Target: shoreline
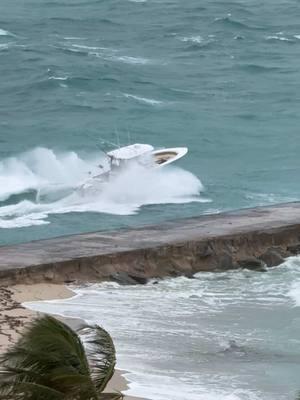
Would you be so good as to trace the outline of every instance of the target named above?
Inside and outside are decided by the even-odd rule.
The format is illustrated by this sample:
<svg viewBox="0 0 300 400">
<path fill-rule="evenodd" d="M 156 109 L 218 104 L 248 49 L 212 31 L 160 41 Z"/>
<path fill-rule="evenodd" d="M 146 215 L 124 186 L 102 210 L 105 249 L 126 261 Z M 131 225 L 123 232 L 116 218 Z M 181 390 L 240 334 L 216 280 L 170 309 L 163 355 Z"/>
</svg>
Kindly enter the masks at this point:
<svg viewBox="0 0 300 400">
<path fill-rule="evenodd" d="M 38 301 L 60 299 L 73 297 L 75 293 L 64 285 L 58 284 L 47 284 L 46 283 L 29 285 L 25 284 L 8 287 L 1 287 L 0 290 L 0 354 L 18 338 L 26 324 L 32 320 L 38 313 L 23 306 L 22 303 L 29 301 Z M 129 387 L 129 383 L 123 375 L 126 371 L 116 369 L 114 375 L 108 385 L 106 390 L 125 392 Z M 66 323 L 74 330 L 78 329 L 84 322 L 82 319 L 65 317 L 54 315 L 59 319 Z M 146 400 L 136 397 L 124 395 L 124 400 Z"/>
<path fill-rule="evenodd" d="M 260 270 L 281 264 L 285 258 L 300 253 L 300 202 L 267 207 L 261 207 L 233 212 L 174 221 L 159 225 L 111 232 L 93 233 L 39 241 L 13 246 L 0 246 L 0 353 L 17 338 L 23 327 L 37 314 L 21 305 L 27 301 L 38 301 L 68 298 L 75 294 L 64 285 L 90 282 L 113 281 L 123 284 L 145 284 L 151 279 L 181 276 L 191 277 L 196 273 L 202 271 L 223 271 L 243 268 Z M 122 374 L 127 371 L 117 370 L 109 386 L 125 392 L 129 384 Z M 83 322 L 80 318 L 68 318 L 57 316 L 74 328 Z M 143 400 L 132 396 L 125 396 L 125 400 Z"/>
</svg>

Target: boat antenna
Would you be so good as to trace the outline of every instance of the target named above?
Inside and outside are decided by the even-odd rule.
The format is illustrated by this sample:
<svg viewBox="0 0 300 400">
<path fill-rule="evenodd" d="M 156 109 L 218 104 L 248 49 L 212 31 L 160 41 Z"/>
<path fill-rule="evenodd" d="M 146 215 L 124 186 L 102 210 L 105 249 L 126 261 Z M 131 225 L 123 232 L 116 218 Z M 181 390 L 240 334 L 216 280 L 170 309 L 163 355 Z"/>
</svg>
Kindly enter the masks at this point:
<svg viewBox="0 0 300 400">
<path fill-rule="evenodd" d="M 115 156 L 108 154 L 108 152 L 103 149 L 97 142 L 97 141 L 93 136 L 88 133 L 86 133 L 87 136 L 95 142 L 95 146 L 106 156 L 111 166 L 112 166 L 113 162 L 113 161 L 115 158 Z M 118 138 L 118 145 L 105 139 L 101 138 L 101 144 L 108 144 L 114 147 L 119 147 L 120 149 L 119 136 Z"/>
<path fill-rule="evenodd" d="M 128 141 L 128 145 L 132 144 L 131 143 L 130 131 L 129 130 L 127 126 L 127 131 Z"/>
<path fill-rule="evenodd" d="M 107 144 L 114 147 L 118 147 L 119 146 L 115 143 L 104 139 L 101 139 L 101 143 L 106 144 Z"/>
<path fill-rule="evenodd" d="M 118 148 L 120 148 L 120 139 L 118 130 L 116 126 L 115 125 L 115 129 L 116 139 L 118 144 Z"/>
<path fill-rule="evenodd" d="M 104 144 L 111 146 L 115 148 L 120 148 L 120 144 L 118 142 L 118 144 L 116 143 L 103 138 L 104 137 L 100 137 L 100 141 L 101 145 L 106 145 Z M 88 133 L 85 134 L 89 137 L 89 138 L 95 142 L 95 146 L 100 150 L 106 154 L 107 152 L 103 150 L 103 148 L 97 143 L 97 139 L 95 137 Z"/>
<path fill-rule="evenodd" d="M 106 153 L 101 146 L 97 143 L 97 139 L 90 134 L 88 133 L 86 133 L 86 136 L 90 138 L 94 143 L 97 148 L 102 152 L 106 154 Z"/>
<path fill-rule="evenodd" d="M 88 133 L 86 133 L 87 136 L 94 141 L 96 147 L 106 156 L 109 161 L 110 164 L 112 164 L 112 161 L 114 157 L 108 154 L 108 152 L 103 149 L 97 142 L 97 141 L 93 136 Z M 106 143 L 115 147 L 119 147 L 114 143 L 109 141 L 102 138 L 101 139 L 101 144 L 105 144 Z"/>
</svg>

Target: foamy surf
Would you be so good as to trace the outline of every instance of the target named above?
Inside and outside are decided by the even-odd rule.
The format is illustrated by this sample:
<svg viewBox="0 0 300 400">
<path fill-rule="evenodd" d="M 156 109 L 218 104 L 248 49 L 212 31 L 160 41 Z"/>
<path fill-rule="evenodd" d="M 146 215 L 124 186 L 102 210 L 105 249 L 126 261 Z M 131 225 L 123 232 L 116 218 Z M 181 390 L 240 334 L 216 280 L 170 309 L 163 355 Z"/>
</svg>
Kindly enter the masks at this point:
<svg viewBox="0 0 300 400">
<path fill-rule="evenodd" d="M 4 201 L 13 195 L 19 194 L 33 190 L 47 189 L 52 190 L 53 187 L 60 185 L 67 188 L 72 187 L 85 177 L 88 171 L 95 166 L 95 158 L 91 157 L 91 160 L 85 160 L 81 158 L 74 152 L 59 152 L 55 153 L 53 150 L 45 148 L 37 148 L 33 150 L 25 152 L 17 156 L 4 159 L 0 161 L 0 201 Z"/>
<path fill-rule="evenodd" d="M 156 400 L 208 400 L 293 400 L 298 389 L 299 373 L 300 345 L 298 334 L 299 322 L 298 309 L 293 306 L 294 293 L 290 291 L 300 279 L 300 257 L 291 257 L 278 267 L 269 269 L 266 273 L 245 270 L 216 273 L 199 273 L 192 279 L 181 277 L 135 286 L 120 286 L 112 281 L 74 289 L 77 295 L 73 299 L 25 304 L 34 310 L 74 317 L 80 317 L 91 323 L 102 324 L 112 335 L 117 346 L 118 367 L 127 371 L 126 376 L 130 383 L 128 394 Z M 283 373 L 285 378 L 277 385 L 278 379 Z"/>
<path fill-rule="evenodd" d="M 6 30 L 0 28 L 0 36 L 15 36 L 13 34 Z"/>
<path fill-rule="evenodd" d="M 51 149 L 39 148 L 0 162 L 0 200 L 3 204 L 0 208 L 0 228 L 11 228 L 40 225 L 49 223 L 49 215 L 58 214 L 93 212 L 120 215 L 131 215 L 137 213 L 142 206 L 158 204 L 176 204 L 194 202 L 207 202 L 211 200 L 200 197 L 203 187 L 198 178 L 191 173 L 180 168 L 170 167 L 163 169 L 147 169 L 135 164 L 131 165 L 104 185 L 95 186 L 88 190 L 78 190 L 79 185 L 89 178 L 89 172 L 96 173 L 101 156 L 93 156 L 88 159 L 84 159 L 74 152 L 56 153 Z M 11 201 L 13 195 L 18 201 Z"/>
<path fill-rule="evenodd" d="M 180 41 L 185 42 L 189 42 L 196 43 L 200 44 L 205 42 L 206 41 L 202 36 L 198 35 L 199 36 L 182 37 L 179 38 Z"/>
<path fill-rule="evenodd" d="M 290 270 L 297 270 L 299 271 L 299 275 L 297 277 L 292 283 L 288 292 L 287 295 L 292 301 L 295 307 L 300 307 L 300 259 L 299 255 L 294 257 L 287 258 L 286 265 Z"/>
<path fill-rule="evenodd" d="M 299 307 L 300 305 L 300 279 L 299 281 L 293 284 L 290 291 L 289 291 L 288 295 L 291 297 L 295 304 L 295 306 Z"/>
<path fill-rule="evenodd" d="M 142 57 L 124 56 L 120 56 L 116 57 L 113 57 L 112 60 L 117 61 L 119 61 L 127 64 L 136 65 L 144 65 L 150 63 L 150 60 Z"/>
</svg>

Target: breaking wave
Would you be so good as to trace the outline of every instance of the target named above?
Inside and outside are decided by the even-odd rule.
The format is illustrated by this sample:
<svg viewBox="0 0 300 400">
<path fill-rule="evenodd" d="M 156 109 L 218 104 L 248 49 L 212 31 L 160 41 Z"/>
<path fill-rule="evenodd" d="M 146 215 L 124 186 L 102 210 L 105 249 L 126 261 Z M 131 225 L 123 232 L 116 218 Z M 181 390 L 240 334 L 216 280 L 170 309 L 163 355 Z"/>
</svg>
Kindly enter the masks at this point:
<svg viewBox="0 0 300 400">
<path fill-rule="evenodd" d="M 132 95 L 134 94 L 123 93 L 124 97 L 131 99 L 133 99 L 139 102 L 147 104 L 154 106 L 160 105 L 163 104 L 163 101 L 153 99 L 145 98 L 140 96 Z"/>
<path fill-rule="evenodd" d="M 76 53 L 79 55 L 83 55 L 96 57 L 107 61 L 118 62 L 134 65 L 145 65 L 154 62 L 147 58 L 137 56 L 137 57 L 125 55 L 122 55 L 120 50 L 106 47 L 90 46 L 79 44 L 74 44 L 70 46 L 61 45 L 56 47 L 61 50 L 68 53 Z"/>
<path fill-rule="evenodd" d="M 293 39 L 279 35 L 268 35 L 270 36 L 266 36 L 266 40 L 273 41 L 279 41 L 293 43 L 294 41 Z M 295 36 L 294 36 L 295 38 L 297 37 Z"/>
<path fill-rule="evenodd" d="M 5 30 L 0 28 L 0 36 L 15 36 L 13 34 L 8 31 Z"/>
<path fill-rule="evenodd" d="M 200 43 L 198 44 L 205 42 L 205 39 L 201 36 L 193 36 L 189 37 L 183 37 L 179 39 L 183 42 L 187 42 Z"/>
<path fill-rule="evenodd" d="M 214 42 L 215 42 L 215 35 L 210 35 L 206 38 L 203 37 L 199 35 L 195 36 L 189 36 L 179 37 L 178 39 L 182 42 L 187 43 L 192 45 L 188 48 L 189 50 L 206 47 L 210 45 Z"/>
<path fill-rule="evenodd" d="M 46 224 L 49 223 L 48 216 L 52 214 L 60 214 L 78 212 L 89 212 L 106 213 L 118 215 L 128 215 L 136 213 L 142 205 L 176 203 L 186 203 L 194 201 L 203 202 L 210 201 L 199 196 L 203 188 L 198 178 L 189 172 L 177 167 L 170 167 L 163 169 L 148 169 L 136 164 L 131 165 L 104 185 L 98 186 L 93 184 L 89 189 L 79 189 L 83 182 L 89 179 L 90 174 L 96 174 L 101 157 L 93 155 L 88 159 L 82 158 L 74 152 L 56 153 L 52 150 L 45 148 L 37 148 L 18 156 L 5 159 L 0 162 L 0 228 L 12 228 Z"/>
<path fill-rule="evenodd" d="M 70 299 L 25 304 L 36 311 L 83 318 L 90 323 L 103 325 L 112 335 L 116 344 L 119 368 L 127 371 L 129 386 L 127 394 L 157 400 L 270 400 L 295 399 L 294 391 L 299 389 L 299 366 L 300 355 L 299 326 L 299 311 L 292 302 L 300 300 L 300 257 L 289 257 L 282 265 L 263 272 L 244 270 L 218 272 L 200 272 L 191 279 L 180 277 L 158 281 L 154 280 L 145 285 L 118 285 L 114 281 L 74 288 L 76 296 Z M 276 385 L 280 371 L 286 374 L 285 380 Z"/>
<path fill-rule="evenodd" d="M 141 57 L 124 56 L 120 56 L 118 57 L 113 57 L 112 60 L 115 61 L 119 61 L 127 64 L 138 65 L 144 65 L 149 63 L 149 60 L 145 58 Z"/>
<path fill-rule="evenodd" d="M 292 283 L 290 289 L 287 294 L 288 296 L 296 307 L 300 307 L 300 274 L 298 274 L 298 276 L 294 278 Z M 291 270 L 296 270 L 300 271 L 300 257 L 298 256 L 294 256 L 296 257 L 291 257 L 287 260 L 285 264 Z"/>
</svg>

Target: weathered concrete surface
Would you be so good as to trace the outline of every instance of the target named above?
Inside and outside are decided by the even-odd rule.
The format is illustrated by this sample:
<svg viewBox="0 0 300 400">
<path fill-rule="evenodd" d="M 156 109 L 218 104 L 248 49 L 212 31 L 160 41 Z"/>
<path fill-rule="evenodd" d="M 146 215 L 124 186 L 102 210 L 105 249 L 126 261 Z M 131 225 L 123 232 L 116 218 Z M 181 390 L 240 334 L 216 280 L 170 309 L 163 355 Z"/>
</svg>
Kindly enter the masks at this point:
<svg viewBox="0 0 300 400">
<path fill-rule="evenodd" d="M 282 257 L 300 253 L 300 203 L 290 203 L 270 207 L 260 207 L 215 215 L 184 219 L 153 226 L 109 232 L 98 232 L 39 241 L 18 245 L 0 247 L 0 281 L 2 285 L 25 282 L 38 282 L 95 281 L 109 279 L 115 279 L 126 283 L 135 282 L 143 283 L 147 278 L 182 275 L 189 275 L 202 270 L 208 271 L 249 266 L 258 269 L 266 263 L 270 265 L 280 264 Z"/>
</svg>

